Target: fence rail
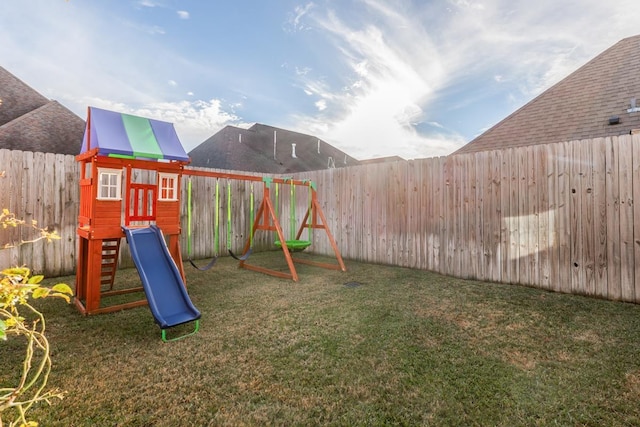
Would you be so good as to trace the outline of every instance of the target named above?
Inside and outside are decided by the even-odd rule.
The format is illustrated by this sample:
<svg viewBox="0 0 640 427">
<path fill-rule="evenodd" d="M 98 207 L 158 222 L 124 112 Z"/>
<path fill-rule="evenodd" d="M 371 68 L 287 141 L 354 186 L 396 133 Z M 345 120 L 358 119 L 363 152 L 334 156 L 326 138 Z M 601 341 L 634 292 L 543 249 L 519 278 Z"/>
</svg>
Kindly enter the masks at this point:
<svg viewBox="0 0 640 427">
<path fill-rule="evenodd" d="M 296 174 L 297 179 L 310 179 L 318 183 L 318 197 L 343 256 L 349 259 L 429 270 L 459 277 L 528 285 L 561 292 L 591 295 L 614 300 L 640 302 L 640 205 L 635 207 L 634 200 L 640 200 L 640 137 L 636 135 L 613 137 L 401 162 L 374 164 Z M 0 251 L 1 264 L 26 264 L 49 275 L 71 274 L 75 269 L 75 230 L 78 212 L 78 174 L 74 157 L 68 156 L 0 150 L 0 170 L 6 170 L 6 177 L 0 179 L 0 205 L 60 231 L 62 241 L 49 245 L 41 243 Z M 219 181 L 218 247 L 214 247 L 216 179 L 193 176 L 193 257 L 206 257 L 243 247 L 249 227 L 251 182 Z M 290 193 L 283 186 L 279 194 L 281 221 L 288 234 Z M 332 254 L 329 242 L 318 235 L 313 247 L 314 253 Z M 0 231 L 1 242 L 23 239 L 25 231 Z M 299 193 L 294 216 L 299 221 L 307 208 L 304 195 Z M 272 248 L 271 236 L 256 236 L 256 250 Z M 228 187 L 231 191 L 231 228 L 227 228 Z M 254 183 L 256 205 L 263 195 L 261 185 Z M 182 220 L 183 230 L 187 230 L 185 205 Z M 187 233 L 183 232 L 182 243 L 186 248 Z"/>
</svg>

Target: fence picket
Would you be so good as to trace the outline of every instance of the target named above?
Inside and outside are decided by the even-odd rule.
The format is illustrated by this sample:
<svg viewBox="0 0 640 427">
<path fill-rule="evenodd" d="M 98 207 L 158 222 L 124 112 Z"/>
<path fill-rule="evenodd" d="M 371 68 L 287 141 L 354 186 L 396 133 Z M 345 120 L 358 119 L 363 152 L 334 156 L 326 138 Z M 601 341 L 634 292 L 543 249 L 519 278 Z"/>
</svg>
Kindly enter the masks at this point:
<svg viewBox="0 0 640 427">
<path fill-rule="evenodd" d="M 631 135 L 618 136 L 620 153 L 619 156 L 620 228 L 621 281 L 622 299 L 629 302 L 636 301 L 634 279 L 635 269 L 633 265 L 634 259 L 633 224 L 633 212 L 632 153 L 633 153 Z"/>
<path fill-rule="evenodd" d="M 549 266 L 549 277 L 547 285 L 549 289 L 557 291 L 560 278 L 559 257 L 558 216 L 558 161 L 557 144 L 546 144 L 544 148 L 546 152 L 546 165 L 544 166 L 546 171 L 548 212 L 547 223 L 548 230 L 547 237 L 547 247 Z"/>
<path fill-rule="evenodd" d="M 592 155 L 593 155 L 593 186 L 594 208 L 594 227 L 593 229 L 595 258 L 594 273 L 594 288 L 595 295 L 606 298 L 608 291 L 607 242 L 607 210 L 606 187 L 606 147 L 604 138 L 595 139 Z"/>
<path fill-rule="evenodd" d="M 605 142 L 606 152 L 605 156 L 606 168 L 606 179 L 607 223 L 607 261 L 608 266 L 607 270 L 608 276 L 608 298 L 618 300 L 622 298 L 621 278 L 620 231 L 619 223 L 620 219 L 620 214 L 619 171 L 619 147 L 618 138 L 606 137 Z"/>
</svg>

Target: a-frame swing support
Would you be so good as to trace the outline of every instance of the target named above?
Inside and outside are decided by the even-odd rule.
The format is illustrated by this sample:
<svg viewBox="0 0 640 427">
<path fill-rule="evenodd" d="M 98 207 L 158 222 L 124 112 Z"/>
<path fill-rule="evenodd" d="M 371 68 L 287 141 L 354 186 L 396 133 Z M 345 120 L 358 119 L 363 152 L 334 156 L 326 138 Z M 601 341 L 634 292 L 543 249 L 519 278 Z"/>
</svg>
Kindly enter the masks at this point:
<svg viewBox="0 0 640 427">
<path fill-rule="evenodd" d="M 317 193 L 311 182 L 289 180 L 285 182 L 294 185 L 302 185 L 309 186 L 311 191 L 311 201 L 296 235 L 296 239 L 300 238 L 305 228 L 325 230 L 338 264 L 325 263 L 292 257 L 291 252 L 288 247 L 282 228 L 271 201 L 269 185 L 265 182 L 263 199 L 258 209 L 251 231 L 253 236 L 257 230 L 275 231 L 277 235 L 289 269 L 289 273 L 251 264 L 244 260 L 240 262 L 239 267 L 282 278 L 298 281 L 298 275 L 295 267 L 295 263 L 305 264 L 328 269 L 347 271 L 335 240 L 328 227 L 326 219 L 317 199 Z M 244 246 L 243 253 L 249 250 L 251 243 L 251 235 Z"/>
<path fill-rule="evenodd" d="M 317 198 L 317 193 L 312 181 L 277 178 L 267 178 L 250 175 L 199 170 L 185 169 L 183 173 L 189 175 L 259 182 L 263 182 L 263 199 L 256 213 L 250 234 L 241 253 L 245 254 L 250 250 L 253 236 L 259 230 L 276 232 L 279 241 L 289 269 L 288 273 L 248 263 L 246 259 L 240 260 L 239 267 L 282 278 L 298 281 L 298 275 L 295 267 L 295 263 L 311 265 L 327 269 L 346 271 L 346 267 L 340 253 L 335 240 L 329 229 L 326 219 Z M 302 259 L 292 257 L 290 249 L 287 245 L 283 230 L 270 197 L 270 183 L 305 186 L 310 188 L 311 200 L 302 222 L 297 232 L 296 239 L 300 238 L 305 228 L 324 230 L 333 249 L 337 264 L 325 263 Z"/>
</svg>

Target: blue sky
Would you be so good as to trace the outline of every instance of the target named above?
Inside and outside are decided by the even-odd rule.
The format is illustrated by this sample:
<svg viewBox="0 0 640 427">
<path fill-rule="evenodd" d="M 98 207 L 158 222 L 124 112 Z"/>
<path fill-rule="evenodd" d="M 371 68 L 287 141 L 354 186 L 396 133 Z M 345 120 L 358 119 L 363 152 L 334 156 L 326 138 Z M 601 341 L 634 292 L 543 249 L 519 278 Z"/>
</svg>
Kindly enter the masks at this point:
<svg viewBox="0 0 640 427">
<path fill-rule="evenodd" d="M 619 40 L 639 33 L 640 7 L 636 0 L 605 2 L 598 0 L 414 0 L 270 0 L 4 0 L 0 2 L 0 65 L 47 97 L 58 101 L 84 119 L 89 105 L 173 122 L 187 152 L 228 124 L 245 128 L 256 122 L 314 135 L 360 159 L 396 155 L 409 159 L 445 155 L 462 146 Z"/>
</svg>

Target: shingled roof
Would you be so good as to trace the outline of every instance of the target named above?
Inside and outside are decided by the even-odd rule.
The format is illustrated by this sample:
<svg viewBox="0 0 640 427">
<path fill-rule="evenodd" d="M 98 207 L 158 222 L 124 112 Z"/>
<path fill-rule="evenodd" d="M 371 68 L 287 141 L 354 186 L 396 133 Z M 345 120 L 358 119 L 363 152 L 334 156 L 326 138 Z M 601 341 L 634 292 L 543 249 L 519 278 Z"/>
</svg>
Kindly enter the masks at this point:
<svg viewBox="0 0 640 427">
<path fill-rule="evenodd" d="M 547 90 L 453 154 L 465 153 L 507 148 L 627 134 L 640 127 L 640 40 L 640 35 L 623 39 Z"/>
<path fill-rule="evenodd" d="M 82 119 L 57 102 L 46 98 L 0 66 L 0 148 L 15 150 L 77 155 L 80 150 L 85 124 Z"/>
<path fill-rule="evenodd" d="M 255 124 L 248 129 L 244 129 L 228 125 L 188 153 L 191 158 L 191 165 L 204 167 L 265 173 L 290 173 L 356 165 L 359 161 L 316 137 L 300 133 L 261 124 Z"/>
</svg>

